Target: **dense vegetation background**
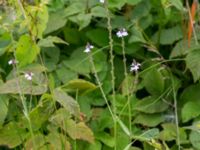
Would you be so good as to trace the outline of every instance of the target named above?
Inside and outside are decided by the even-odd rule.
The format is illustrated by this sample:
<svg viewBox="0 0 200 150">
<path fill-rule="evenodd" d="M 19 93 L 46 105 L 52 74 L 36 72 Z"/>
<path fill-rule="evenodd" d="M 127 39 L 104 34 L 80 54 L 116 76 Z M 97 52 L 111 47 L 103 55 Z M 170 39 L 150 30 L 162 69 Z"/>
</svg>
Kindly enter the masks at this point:
<svg viewBox="0 0 200 150">
<path fill-rule="evenodd" d="M 57 0 L 0 0 L 0 145 L 0 149 L 55 150 L 161 150 L 200 150 L 200 85 L 199 80 L 200 76 L 199 11 L 198 1 L 163 0 Z"/>
</svg>

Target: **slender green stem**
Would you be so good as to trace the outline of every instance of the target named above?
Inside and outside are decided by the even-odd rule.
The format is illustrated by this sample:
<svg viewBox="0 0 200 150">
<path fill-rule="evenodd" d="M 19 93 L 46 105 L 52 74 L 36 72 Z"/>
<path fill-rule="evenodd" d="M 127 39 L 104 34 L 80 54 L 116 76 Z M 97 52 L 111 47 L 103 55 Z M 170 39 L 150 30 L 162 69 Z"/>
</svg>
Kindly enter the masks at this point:
<svg viewBox="0 0 200 150">
<path fill-rule="evenodd" d="M 175 89 L 175 84 L 173 78 L 174 77 L 171 77 L 172 81 L 173 96 L 174 102 L 175 119 L 176 129 L 177 140 L 178 150 L 181 150 L 180 141 L 179 127 L 178 114 L 177 101 L 177 97 Z"/>
<path fill-rule="evenodd" d="M 115 116 L 116 116 L 116 104 L 115 89 L 115 76 L 114 72 L 115 70 L 114 65 L 114 61 L 113 46 L 112 30 L 111 19 L 110 14 L 108 6 L 108 2 L 106 0 L 105 2 L 105 6 L 107 14 L 107 27 L 109 34 L 109 41 L 110 51 L 109 49 L 110 57 L 111 71 L 111 75 L 112 81 L 111 79 L 112 89 L 113 107 L 113 111 Z M 117 122 L 115 118 L 114 120 L 114 131 L 115 145 L 114 150 L 118 149 L 117 148 Z"/>
<path fill-rule="evenodd" d="M 123 61 L 124 69 L 124 73 L 125 81 L 124 79 L 125 83 L 125 87 L 127 94 L 126 92 L 127 96 L 128 110 L 129 114 L 129 130 L 132 131 L 132 122 L 131 124 L 132 120 L 132 113 L 130 99 L 130 94 L 128 80 L 128 74 L 127 67 L 126 63 L 127 63 L 125 51 L 125 42 L 123 36 L 122 38 L 122 42 L 121 40 L 122 44 L 121 42 L 122 49 Z"/>
<path fill-rule="evenodd" d="M 116 120 L 111 108 L 109 104 L 108 100 L 104 91 L 100 80 L 97 73 L 96 68 L 94 64 L 94 61 L 92 55 L 89 55 L 91 66 L 92 64 L 92 70 L 94 73 L 95 77 L 97 81 L 97 83 L 98 85 L 104 100 L 105 100 L 106 104 L 111 115 L 113 119 L 114 122 Z"/>
</svg>

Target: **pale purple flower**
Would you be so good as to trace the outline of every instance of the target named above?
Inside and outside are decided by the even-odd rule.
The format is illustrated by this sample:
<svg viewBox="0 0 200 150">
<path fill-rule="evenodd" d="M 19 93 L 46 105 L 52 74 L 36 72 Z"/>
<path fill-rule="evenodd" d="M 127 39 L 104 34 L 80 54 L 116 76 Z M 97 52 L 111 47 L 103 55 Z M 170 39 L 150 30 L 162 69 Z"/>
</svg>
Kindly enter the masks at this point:
<svg viewBox="0 0 200 150">
<path fill-rule="evenodd" d="M 12 59 L 8 61 L 9 66 L 10 65 L 14 65 L 18 63 L 18 61 L 14 59 Z"/>
<path fill-rule="evenodd" d="M 27 80 L 31 81 L 34 74 L 31 72 L 27 72 L 29 73 L 25 73 L 25 75 L 24 75 Z"/>
<path fill-rule="evenodd" d="M 85 48 L 84 52 L 87 53 L 91 52 L 91 48 L 92 49 L 95 47 L 89 43 L 88 42 Z"/>
<path fill-rule="evenodd" d="M 130 72 L 137 72 L 139 69 L 141 65 L 140 63 L 137 63 L 134 59 L 130 67 Z"/>
<path fill-rule="evenodd" d="M 125 28 L 120 29 L 117 33 L 116 32 L 117 37 L 121 38 L 122 37 L 128 36 L 128 33 Z"/>
</svg>

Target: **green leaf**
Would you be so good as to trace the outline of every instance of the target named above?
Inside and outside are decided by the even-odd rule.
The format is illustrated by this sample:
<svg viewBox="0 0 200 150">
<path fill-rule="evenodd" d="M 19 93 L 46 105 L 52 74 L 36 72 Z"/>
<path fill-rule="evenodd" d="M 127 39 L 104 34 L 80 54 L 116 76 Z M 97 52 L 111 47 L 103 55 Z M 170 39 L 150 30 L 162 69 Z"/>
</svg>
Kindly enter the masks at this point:
<svg viewBox="0 0 200 150">
<path fill-rule="evenodd" d="M 70 119 L 65 119 L 64 121 L 64 118 L 59 120 L 57 118 L 56 123 L 53 119 L 52 121 L 53 123 L 58 125 L 63 128 L 63 130 L 67 132 L 70 137 L 74 140 L 76 139 L 85 140 L 91 143 L 95 142 L 94 141 L 94 137 L 92 132 L 89 128 L 89 127 L 86 126 L 84 122 L 80 122 L 76 124 L 76 123 L 74 120 Z"/>
<path fill-rule="evenodd" d="M 108 3 L 108 7 L 111 8 L 116 8 L 121 9 L 121 8 L 124 4 L 125 6 L 126 0 L 109 0 Z"/>
<path fill-rule="evenodd" d="M 8 96 L 4 95 L 0 95 L 0 111 L 1 109 L 0 114 L 0 129 L 1 127 L 2 126 L 7 115 L 8 109 L 9 100 Z"/>
<path fill-rule="evenodd" d="M 94 143 L 90 144 L 89 145 L 87 148 L 87 150 L 102 150 L 102 146 L 101 142 L 100 142 L 96 140 Z"/>
<path fill-rule="evenodd" d="M 54 43 L 56 43 L 68 45 L 69 44 L 60 38 L 56 36 L 48 36 L 47 38 L 43 39 L 41 39 L 38 43 L 39 46 L 42 47 L 54 47 L 55 46 Z"/>
<path fill-rule="evenodd" d="M 144 132 L 139 135 L 133 135 L 133 138 L 136 139 L 143 141 L 151 141 L 153 139 L 158 138 L 159 134 L 159 129 L 155 128 L 151 128 L 153 129 L 150 129 Z"/>
<path fill-rule="evenodd" d="M 141 2 L 143 0 L 126 0 L 128 4 L 133 5 L 135 5 Z"/>
<path fill-rule="evenodd" d="M 107 17 L 106 11 L 104 7 L 98 6 L 96 6 L 92 8 L 91 11 L 92 16 L 97 17 Z"/>
<path fill-rule="evenodd" d="M 161 30 L 160 37 L 159 42 L 160 40 L 160 44 L 166 45 L 171 44 L 175 43 L 174 42 L 183 38 L 183 34 L 181 26 L 174 26 L 174 27 L 166 29 Z M 153 39 L 155 42 L 158 41 L 159 36 L 158 31 L 153 37 Z"/>
<path fill-rule="evenodd" d="M 19 125 L 13 121 L 13 122 L 10 123 L 6 125 L 1 129 L 0 130 L 0 145 L 5 145 L 12 149 L 21 144 L 25 141 L 23 141 L 27 136 L 27 134 L 26 129 L 21 128 L 20 125 Z"/>
<path fill-rule="evenodd" d="M 75 79 L 68 82 L 68 83 L 64 85 L 64 88 L 71 90 L 75 90 L 73 91 L 79 90 L 80 93 L 85 93 L 85 92 L 93 90 L 97 88 L 96 85 L 95 85 L 92 83 L 88 81 L 81 79 Z"/>
<path fill-rule="evenodd" d="M 130 36 L 132 37 L 130 37 L 128 42 L 130 43 L 139 42 L 146 43 L 146 42 L 145 38 L 144 38 L 140 28 L 138 27 L 133 27 L 131 30 L 132 35 Z"/>
<path fill-rule="evenodd" d="M 195 118 L 200 115 L 200 108 L 199 110 L 200 106 L 200 102 L 198 101 L 188 101 L 183 107 L 181 111 L 182 119 L 183 122 L 187 122 L 192 119 Z"/>
<path fill-rule="evenodd" d="M 159 98 L 158 97 L 154 97 L 150 96 L 151 97 L 146 97 L 143 99 L 137 102 L 134 108 L 135 108 L 135 110 L 146 113 L 157 113 L 162 112 L 168 109 L 169 106 Z"/>
<path fill-rule="evenodd" d="M 25 144 L 25 149 L 30 149 L 34 148 L 38 149 L 46 143 L 45 139 L 43 134 L 39 133 L 40 134 L 34 134 L 34 135 L 33 139 L 32 137 L 28 139 L 27 140 Z"/>
<path fill-rule="evenodd" d="M 21 93 L 25 94 L 40 95 L 46 92 L 47 91 L 47 87 L 46 82 L 43 75 L 36 75 L 36 73 L 33 77 L 33 83 L 35 84 L 31 84 L 31 82 L 27 80 L 26 80 L 24 76 L 20 76 L 17 78 L 16 78 L 9 80 L 0 86 L 0 94 L 14 94 Z"/>
<path fill-rule="evenodd" d="M 115 143 L 114 137 L 113 137 L 107 133 L 105 132 L 100 132 L 95 134 L 96 139 L 97 139 L 106 145 L 110 147 L 114 147 Z"/>
<path fill-rule="evenodd" d="M 65 26 L 65 25 L 67 21 L 67 20 L 64 15 L 65 14 L 64 11 L 55 11 L 57 12 L 53 12 L 49 14 L 49 18 L 46 29 L 44 32 L 44 34 L 48 34 L 57 30 Z"/>
<path fill-rule="evenodd" d="M 141 124 L 145 126 L 152 127 L 156 126 L 165 120 L 163 115 L 161 114 L 139 114 L 139 116 L 138 114 L 134 120 L 134 124 L 135 123 Z"/>
<path fill-rule="evenodd" d="M 61 82 L 65 84 L 70 81 L 74 79 L 78 78 L 78 77 L 77 73 L 63 66 L 64 67 L 62 67 L 58 69 L 56 69 L 56 73 L 58 77 L 58 78 Z"/>
<path fill-rule="evenodd" d="M 49 146 L 53 149 L 52 150 L 56 149 L 54 150 L 64 150 L 62 149 L 70 150 L 71 148 L 71 146 L 69 142 L 67 137 L 65 136 L 67 135 L 64 135 L 60 133 L 60 134 L 56 132 L 52 132 L 52 131 L 46 136 L 48 137 L 45 137 L 46 142 L 50 143 L 51 146 Z M 46 150 L 47 147 L 46 144 L 44 150 Z"/>
<path fill-rule="evenodd" d="M 170 55 L 170 58 L 181 56 L 183 56 L 194 50 L 198 50 L 200 49 L 200 45 L 197 45 L 194 39 L 191 39 L 191 45 L 192 46 L 188 47 L 188 40 L 184 39 L 182 40 L 181 40 L 178 42 L 177 42 Z"/>
<path fill-rule="evenodd" d="M 170 123 L 164 123 L 166 124 L 162 124 L 163 129 L 160 133 L 160 139 L 164 141 L 169 141 L 176 140 L 177 138 L 177 131 L 176 124 Z M 179 137 L 181 142 L 183 142 L 187 140 L 187 135 L 185 131 L 185 129 L 179 127 Z"/>
<path fill-rule="evenodd" d="M 29 35 L 22 35 L 19 40 L 17 44 L 16 53 L 16 59 L 19 61 L 19 65 L 20 67 L 25 66 L 28 64 L 32 63 L 36 58 L 38 53 L 40 52 L 40 48 L 34 43 Z"/>
<path fill-rule="evenodd" d="M 1 34 L 0 32 L 0 56 L 4 54 L 6 50 L 7 46 L 8 47 L 12 40 L 12 38 L 10 34 L 11 33 L 6 32 Z"/>
<path fill-rule="evenodd" d="M 109 41 L 108 36 L 109 38 L 108 33 L 105 29 L 97 28 L 98 29 L 94 29 L 87 31 L 86 35 L 91 41 L 99 46 L 104 46 L 108 45 Z M 97 35 L 99 36 L 94 36 Z"/>
<path fill-rule="evenodd" d="M 154 95 L 158 95 L 162 94 L 163 90 L 164 90 L 164 86 L 165 82 L 164 83 L 164 78 L 161 73 L 157 68 L 153 68 L 155 69 L 151 69 L 148 73 L 145 74 L 143 82 L 144 82 L 144 85 L 146 89 L 150 94 Z"/>
<path fill-rule="evenodd" d="M 200 133 L 197 131 L 191 131 L 190 136 L 189 134 L 189 139 L 192 144 L 194 148 L 199 149 L 200 147 Z"/>
<path fill-rule="evenodd" d="M 72 114 L 78 117 L 79 117 L 80 113 L 80 110 L 77 102 L 70 96 L 62 90 L 57 88 L 57 90 L 56 88 L 53 92 L 54 99 L 58 102 L 68 111 Z"/>
<path fill-rule="evenodd" d="M 187 55 L 186 59 L 186 63 L 187 67 L 191 72 L 193 76 L 194 82 L 196 82 L 200 77 L 200 65 L 199 61 L 200 55 L 200 50 L 195 50 L 191 52 Z"/>
</svg>

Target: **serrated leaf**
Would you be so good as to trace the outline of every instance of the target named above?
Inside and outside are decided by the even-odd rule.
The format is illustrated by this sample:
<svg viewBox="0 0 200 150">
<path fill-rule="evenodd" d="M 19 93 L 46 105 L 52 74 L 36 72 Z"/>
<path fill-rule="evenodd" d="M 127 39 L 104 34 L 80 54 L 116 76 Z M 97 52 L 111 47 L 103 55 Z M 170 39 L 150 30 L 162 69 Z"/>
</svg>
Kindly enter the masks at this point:
<svg viewBox="0 0 200 150">
<path fill-rule="evenodd" d="M 39 134 L 34 134 L 34 135 L 33 139 L 32 137 L 28 139 L 27 140 L 25 144 L 25 148 L 27 149 L 31 149 L 34 148 L 38 149 L 43 146 L 46 142 L 44 136 L 44 134 L 43 136 L 40 132 Z"/>
<path fill-rule="evenodd" d="M 200 50 L 195 50 L 191 52 L 187 55 L 186 59 L 186 63 L 187 67 L 191 72 L 193 76 L 194 82 L 196 82 L 200 77 L 200 65 L 199 61 L 200 55 Z"/>
<path fill-rule="evenodd" d="M 16 59 L 19 61 L 19 65 L 20 67 L 25 66 L 28 64 L 32 63 L 36 58 L 38 53 L 40 52 L 40 48 L 34 43 L 29 35 L 22 35 L 19 40 L 17 44 L 16 53 Z"/>
<path fill-rule="evenodd" d="M 54 99 L 59 103 L 68 111 L 72 114 L 78 117 L 79 117 L 80 113 L 79 105 L 78 105 L 77 101 L 76 101 L 70 96 L 65 92 L 63 90 L 59 89 L 55 89 L 53 92 Z"/>
</svg>

